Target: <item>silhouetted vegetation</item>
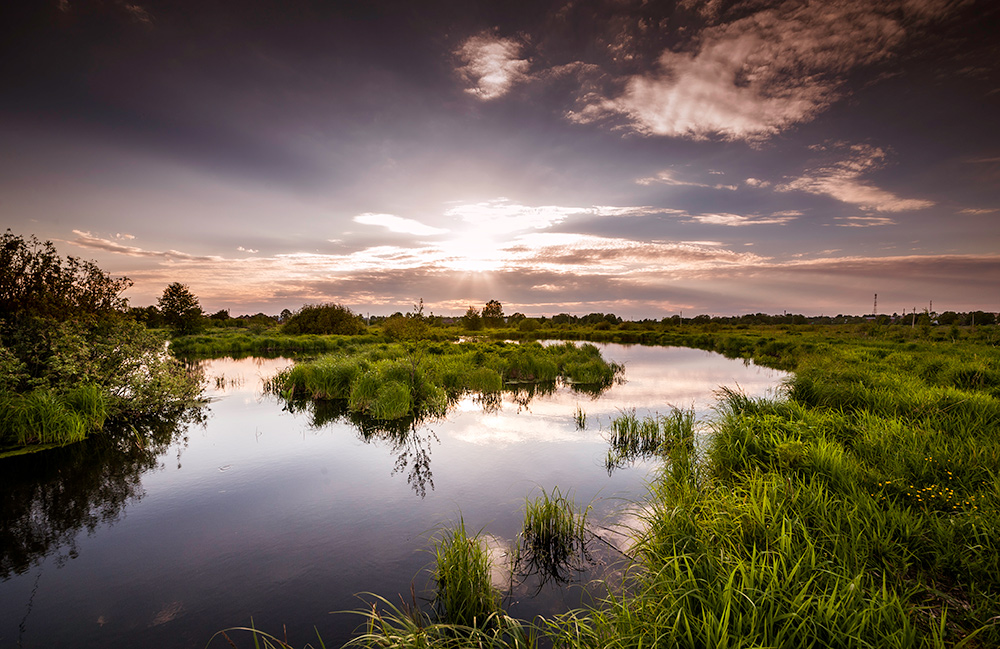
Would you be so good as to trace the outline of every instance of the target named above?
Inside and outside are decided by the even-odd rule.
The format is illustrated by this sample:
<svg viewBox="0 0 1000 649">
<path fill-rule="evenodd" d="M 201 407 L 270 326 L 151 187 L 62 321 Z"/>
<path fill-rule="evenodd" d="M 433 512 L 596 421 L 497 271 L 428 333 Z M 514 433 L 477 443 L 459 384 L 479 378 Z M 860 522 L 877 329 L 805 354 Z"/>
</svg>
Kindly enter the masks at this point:
<svg viewBox="0 0 1000 649">
<path fill-rule="evenodd" d="M 353 335 L 361 333 L 366 328 L 360 317 L 356 315 L 347 307 L 337 304 L 324 304 L 320 305 L 305 305 L 288 319 L 282 326 L 282 331 L 287 334 L 295 335 L 304 334 L 320 334 Z"/>
</svg>

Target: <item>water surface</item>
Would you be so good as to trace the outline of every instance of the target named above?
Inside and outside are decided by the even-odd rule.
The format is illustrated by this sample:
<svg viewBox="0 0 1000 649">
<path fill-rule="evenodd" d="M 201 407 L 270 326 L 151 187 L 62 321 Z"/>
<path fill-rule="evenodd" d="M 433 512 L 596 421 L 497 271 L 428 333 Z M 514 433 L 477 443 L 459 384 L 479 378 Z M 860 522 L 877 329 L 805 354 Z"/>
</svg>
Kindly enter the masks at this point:
<svg viewBox="0 0 1000 649">
<path fill-rule="evenodd" d="M 250 624 L 279 634 L 284 624 L 295 647 L 315 640 L 314 625 L 328 646 L 340 646 L 362 620 L 336 611 L 359 609 L 359 593 L 374 592 L 396 601 L 414 585 L 418 596 L 425 595 L 433 532 L 462 515 L 469 530 L 483 530 L 500 556 L 520 529 L 525 498 L 557 486 L 583 505 L 592 504 L 594 529 L 612 527 L 642 494 L 656 464 L 650 460 L 608 473 L 604 465 L 607 448 L 604 435 L 611 418 L 632 407 L 641 415 L 691 407 L 707 419 L 718 386 L 738 387 L 750 395 L 762 395 L 779 384 L 784 374 L 699 350 L 601 344 L 605 358 L 626 364 L 625 381 L 596 398 L 563 387 L 525 402 L 507 394 L 498 409 L 466 397 L 443 419 L 421 424 L 409 436 L 367 435 L 345 420 L 326 421 L 307 412 L 290 413 L 262 390 L 262 381 L 292 362 L 285 359 L 212 360 L 205 364 L 211 410 L 206 422 L 182 428 L 158 443 L 113 448 L 92 443 L 0 462 L 2 534 L 0 543 L 0 646 L 47 647 L 203 647 L 217 629 Z M 536 595 L 537 582 L 530 580 L 516 587 L 505 604 L 515 617 L 557 612 L 586 601 L 582 587 L 547 587 Z M 614 551 L 595 547 L 593 566 L 581 581 L 613 568 Z M 579 430 L 573 416 L 578 407 L 587 414 L 587 427 Z"/>
</svg>

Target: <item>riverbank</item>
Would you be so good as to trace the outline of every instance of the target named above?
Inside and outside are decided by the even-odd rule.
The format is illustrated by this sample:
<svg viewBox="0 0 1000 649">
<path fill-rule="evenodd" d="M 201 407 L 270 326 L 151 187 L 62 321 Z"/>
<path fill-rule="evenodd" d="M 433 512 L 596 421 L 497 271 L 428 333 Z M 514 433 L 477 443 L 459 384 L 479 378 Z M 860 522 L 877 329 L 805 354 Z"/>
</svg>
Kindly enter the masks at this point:
<svg viewBox="0 0 1000 649">
<path fill-rule="evenodd" d="M 412 612 L 371 610 L 368 632 L 354 644 L 369 646 L 453 646 L 458 639 L 507 646 L 535 645 L 543 635 L 563 647 L 755 647 L 990 647 L 1000 643 L 996 620 L 1000 612 L 1000 475 L 1000 353 L 989 341 L 916 339 L 871 327 L 836 330 L 788 327 L 757 332 L 743 329 L 669 333 L 669 342 L 727 353 L 796 372 L 785 397 L 753 400 L 733 391 L 722 394 L 708 450 L 687 464 L 667 457 L 648 504 L 649 514 L 622 597 L 610 597 L 599 606 L 512 629 L 510 619 L 475 630 L 415 623 Z"/>
</svg>

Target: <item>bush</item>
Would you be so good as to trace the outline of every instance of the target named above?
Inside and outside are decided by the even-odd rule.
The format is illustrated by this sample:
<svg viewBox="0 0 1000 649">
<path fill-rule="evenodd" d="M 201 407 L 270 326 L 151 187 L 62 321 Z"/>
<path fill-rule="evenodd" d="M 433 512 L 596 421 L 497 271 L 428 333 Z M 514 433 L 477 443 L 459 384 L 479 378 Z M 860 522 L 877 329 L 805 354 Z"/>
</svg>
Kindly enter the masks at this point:
<svg viewBox="0 0 1000 649">
<path fill-rule="evenodd" d="M 285 334 L 354 335 L 362 333 L 365 328 L 363 321 L 348 308 L 341 304 L 305 305 L 288 319 L 281 329 Z"/>
</svg>

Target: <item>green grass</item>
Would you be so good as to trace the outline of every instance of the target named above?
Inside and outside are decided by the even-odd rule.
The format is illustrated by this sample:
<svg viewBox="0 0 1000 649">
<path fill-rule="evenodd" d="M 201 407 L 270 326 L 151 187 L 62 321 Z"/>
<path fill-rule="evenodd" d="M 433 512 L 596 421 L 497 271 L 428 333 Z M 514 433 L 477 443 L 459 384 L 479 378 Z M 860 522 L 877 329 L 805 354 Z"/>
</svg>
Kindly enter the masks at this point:
<svg viewBox="0 0 1000 649">
<path fill-rule="evenodd" d="M 435 565 L 432 576 L 435 583 L 435 596 L 433 605 L 438 621 L 446 624 L 480 628 L 489 624 L 500 611 L 500 594 L 491 583 L 491 568 L 488 553 L 483 541 L 478 535 L 469 536 L 465 527 L 464 520 L 460 518 L 456 526 L 441 533 L 435 544 Z"/>
<path fill-rule="evenodd" d="M 24 394 L 0 394 L 0 446 L 61 445 L 81 441 L 92 432 L 100 431 L 108 415 L 108 409 L 103 392 L 94 384 L 83 384 L 61 394 L 47 389 L 37 389 Z"/>
<path fill-rule="evenodd" d="M 610 445 L 620 444 L 616 460 L 647 451 L 664 459 L 644 506 L 645 524 L 634 548 L 635 562 L 621 584 L 608 584 L 608 596 L 597 605 L 527 624 L 511 622 L 517 633 L 473 636 L 481 631 L 424 625 L 394 610 L 368 612 L 368 633 L 357 639 L 357 646 L 525 646 L 523 639 L 563 648 L 646 647 L 695 648 L 984 648 L 1000 646 L 1000 352 L 989 328 L 940 340 L 898 327 L 703 327 L 684 330 L 593 332 L 600 336 L 629 336 L 708 349 L 795 372 L 784 395 L 753 399 L 733 390 L 722 390 L 706 443 L 694 445 L 694 417 L 681 411 L 642 421 L 626 411 L 612 426 Z M 569 525 L 558 511 L 539 518 L 555 529 Z M 558 496 L 545 494 L 536 509 L 549 509 Z"/>
<path fill-rule="evenodd" d="M 623 412 L 617 417 L 611 420 L 610 429 L 607 439 L 609 447 L 605 460 L 605 466 L 610 475 L 615 469 L 631 464 L 637 460 L 658 457 L 669 460 L 674 454 L 678 462 L 682 459 L 678 452 L 688 448 L 693 444 L 695 419 L 693 410 L 683 410 L 672 408 L 670 414 L 645 417 L 639 420 L 634 409 Z M 688 462 L 686 450 L 682 461 Z"/>
<path fill-rule="evenodd" d="M 543 489 L 541 495 L 532 500 L 526 500 L 524 521 L 520 537 L 520 544 L 516 562 L 519 568 L 527 574 L 539 574 L 543 583 L 549 579 L 559 582 L 567 582 L 575 571 L 581 570 L 587 557 L 586 540 L 586 520 L 590 507 L 581 511 L 571 499 L 563 495 L 556 487 L 550 494 Z"/>
<path fill-rule="evenodd" d="M 546 347 L 534 342 L 521 345 L 489 342 L 443 343 L 425 341 L 417 343 L 386 343 L 348 346 L 338 353 L 299 363 L 269 381 L 268 388 L 292 402 L 297 399 L 346 400 L 349 409 L 379 419 L 417 418 L 443 415 L 449 405 L 467 393 L 479 395 L 485 405 L 498 404 L 501 390 L 518 391 L 528 386 L 555 386 L 557 380 L 564 379 L 576 390 L 602 391 L 623 371 L 621 366 L 605 361 L 594 345 L 559 344 Z"/>
</svg>

